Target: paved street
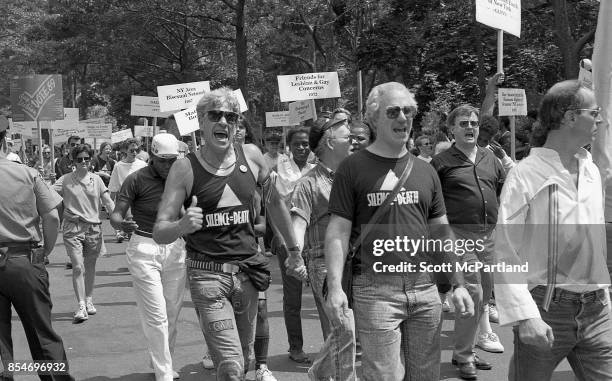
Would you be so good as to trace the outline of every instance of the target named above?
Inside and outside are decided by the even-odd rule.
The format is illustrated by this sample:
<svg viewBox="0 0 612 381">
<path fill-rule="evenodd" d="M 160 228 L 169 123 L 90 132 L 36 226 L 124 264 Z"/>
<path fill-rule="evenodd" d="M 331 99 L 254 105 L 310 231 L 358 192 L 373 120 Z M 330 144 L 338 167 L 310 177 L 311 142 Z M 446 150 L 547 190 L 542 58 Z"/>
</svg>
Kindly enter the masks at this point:
<svg viewBox="0 0 612 381">
<path fill-rule="evenodd" d="M 64 341 L 73 374 L 77 380 L 96 381 L 124 380 L 129 381 L 145 381 L 155 380 L 152 371 L 148 366 L 145 341 L 141 330 L 130 275 L 127 269 L 124 251 L 125 245 L 115 243 L 114 234 L 107 221 L 104 221 L 105 235 L 109 257 L 99 259 L 94 300 L 99 313 L 81 325 L 72 325 L 72 315 L 77 306 L 71 282 L 71 271 L 63 269 L 67 258 L 61 237 L 50 259 L 49 271 L 53 301 L 53 325 Z M 214 372 L 203 369 L 200 361 L 205 350 L 203 337 L 198 325 L 192 302 L 187 291 L 179 322 L 179 331 L 175 356 L 175 370 L 179 372 L 183 381 L 206 380 L 215 380 Z M 269 321 L 271 333 L 269 366 L 278 380 L 307 381 L 306 368 L 289 360 L 286 352 L 288 348 L 282 314 L 282 293 L 276 258 L 274 283 L 268 292 Z M 510 355 L 512 351 L 511 329 L 493 326 L 506 348 L 505 354 L 492 354 L 481 352 L 482 357 L 495 363 L 492 371 L 480 371 L 478 380 L 489 381 L 505 380 Z M 303 319 L 305 350 L 313 356 L 318 350 L 322 340 L 318 317 L 312 295 L 309 290 L 304 294 Z M 442 337 L 442 380 L 457 380 L 455 368 L 451 364 L 453 314 L 445 314 Z M 18 318 L 14 312 L 13 321 L 13 334 L 16 360 L 25 360 L 30 358 L 26 340 Z M 574 381 L 568 366 L 565 361 L 557 371 L 554 381 Z M 16 376 L 16 381 L 37 380 L 36 376 Z M 254 372 L 250 370 L 247 379 L 254 380 Z"/>
</svg>

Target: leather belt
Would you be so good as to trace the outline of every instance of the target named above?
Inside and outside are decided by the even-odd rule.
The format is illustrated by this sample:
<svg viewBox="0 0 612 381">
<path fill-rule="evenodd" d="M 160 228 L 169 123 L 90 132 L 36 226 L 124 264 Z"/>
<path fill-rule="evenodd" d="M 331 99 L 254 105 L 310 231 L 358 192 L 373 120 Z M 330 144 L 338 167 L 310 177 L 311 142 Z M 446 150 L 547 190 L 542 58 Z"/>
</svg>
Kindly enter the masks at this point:
<svg viewBox="0 0 612 381">
<path fill-rule="evenodd" d="M 233 274 L 241 272 L 240 267 L 234 264 L 228 263 L 221 263 L 209 261 L 200 261 L 187 258 L 185 261 L 187 267 L 215 272 Z"/>
<path fill-rule="evenodd" d="M 0 248 L 26 248 L 28 249 L 35 248 L 38 246 L 37 242 L 29 241 L 27 242 L 4 242 L 0 243 Z"/>
</svg>

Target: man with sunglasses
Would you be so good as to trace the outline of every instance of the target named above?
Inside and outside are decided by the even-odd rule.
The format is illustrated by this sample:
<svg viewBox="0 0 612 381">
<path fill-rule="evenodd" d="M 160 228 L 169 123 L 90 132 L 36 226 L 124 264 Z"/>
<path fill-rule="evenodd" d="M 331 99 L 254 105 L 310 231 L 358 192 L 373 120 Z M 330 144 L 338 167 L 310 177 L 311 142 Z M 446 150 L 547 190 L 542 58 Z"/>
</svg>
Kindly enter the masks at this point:
<svg viewBox="0 0 612 381">
<path fill-rule="evenodd" d="M 111 198 L 115 200 L 118 192 L 119 192 L 124 181 L 128 175 L 138 170 L 147 166 L 145 162 L 136 158 L 136 156 L 140 151 L 139 145 L 136 139 L 131 138 L 124 141 L 121 145 L 121 150 L 126 154 L 120 161 L 116 162 L 110 177 L 108 188 L 111 193 Z M 130 234 L 121 230 L 117 230 L 116 235 L 117 242 L 121 243 L 124 240 L 130 238 Z"/>
<path fill-rule="evenodd" d="M 144 333 L 147 340 L 151 363 L 154 369 L 157 381 L 170 381 L 179 375 L 173 370 L 172 359 L 177 332 L 177 323 L 184 295 L 186 275 L 184 241 L 180 238 L 168 244 L 157 244 L 152 238 L 153 226 L 164 189 L 166 179 L 173 163 L 177 160 L 179 141 L 170 133 L 162 133 L 153 137 L 149 165 L 127 176 L 118 195 L 115 208 L 111 215 L 111 223 L 114 228 L 133 233 L 126 249 L 128 268 L 134 279 L 133 284 Z M 125 219 L 130 208 L 134 218 Z"/>
<path fill-rule="evenodd" d="M 484 242 L 482 250 L 467 251 L 462 257 L 462 263 L 472 263 L 481 262 L 488 265 L 494 264 L 492 234 L 497 220 L 498 198 L 505 176 L 505 172 L 501 163 L 491 151 L 477 145 L 479 130 L 479 110 L 469 105 L 461 105 L 450 112 L 446 122 L 456 141 L 449 149 L 435 156 L 431 162 L 440 177 L 448 218 L 456 235 L 460 239 Z M 452 362 L 459 367 L 460 376 L 464 379 L 477 379 L 477 369 L 491 369 L 491 365 L 474 354 L 474 345 L 479 329 L 479 323 L 483 324 L 476 346 L 491 352 L 503 352 L 504 348 L 488 322 L 488 302 L 491 296 L 493 287 L 493 274 L 482 270 L 475 272 L 464 273 L 467 288 L 475 304 L 475 316 L 468 319 L 455 315 L 455 346 Z"/>
<path fill-rule="evenodd" d="M 256 146 L 233 144 L 241 106 L 230 88 L 221 88 L 204 94 L 197 106 L 199 125 L 204 144 L 199 151 L 193 152 L 175 163 L 169 173 L 153 233 L 155 242 L 167 244 L 183 236 L 186 242 L 187 257 L 186 262 L 192 299 L 199 313 L 202 328 L 220 381 L 236 381 L 244 379 L 253 345 L 259 293 L 269 286 L 269 259 L 259 251 L 254 229 L 258 183 L 263 186 L 266 209 L 274 228 L 283 236 L 290 254 L 286 265 L 290 274 L 305 278 L 306 270 L 294 237 L 288 212 L 276 189 L 262 154 Z M 187 209 L 181 218 L 180 213 L 183 206 Z"/>
<path fill-rule="evenodd" d="M 63 147 L 63 156 L 55 161 L 55 174 L 58 179 L 65 174 L 70 173 L 74 171 L 75 167 L 70 154 L 72 149 L 80 143 L 81 139 L 77 136 L 70 136 L 67 142 Z"/>
<path fill-rule="evenodd" d="M 415 145 L 419 152 L 418 158 L 426 162 L 431 162 L 433 153 L 433 145 L 431 137 L 427 135 L 422 135 L 415 139 Z"/>
<path fill-rule="evenodd" d="M 393 201 L 369 234 L 361 240 L 361 248 L 353 258 L 353 307 L 357 332 L 362 345 L 362 361 L 363 379 L 367 381 L 392 381 L 406 379 L 424 381 L 438 381 L 440 374 L 440 353 L 441 302 L 430 272 L 402 271 L 403 265 L 409 263 L 414 265 L 447 262 L 452 274 L 451 284 L 457 286 L 453 297 L 458 315 L 469 316 L 473 313 L 470 296 L 462 285 L 461 273 L 452 272 L 456 259 L 452 253 L 431 254 L 427 252 L 411 253 L 394 245 L 385 245 L 387 252 L 383 254 L 374 251 L 378 242 L 392 243 L 399 239 L 439 238 L 437 233 L 447 239 L 449 232 L 439 179 L 432 165 L 415 159 L 406 148 L 417 107 L 413 94 L 401 83 L 391 82 L 376 86 L 371 92 L 366 103 L 367 118 L 376 133 L 376 140 L 369 146 L 343 160 L 335 173 L 329 200 L 330 217 L 325 237 L 325 251 L 328 284 L 327 313 L 332 326 L 342 325 L 348 315 L 348 299 L 342 288 L 342 276 L 349 243 L 361 234 L 362 226 L 369 225 L 373 215 L 396 187 L 405 170 L 412 164 L 412 169 Z M 385 270 L 385 265 L 399 271 Z"/>
<path fill-rule="evenodd" d="M 501 325 L 513 325 L 515 346 L 510 366 L 509 381 L 548 381 L 559 363 L 566 358 L 579 380 L 612 380 L 612 319 L 608 289 L 611 280 L 606 265 L 606 243 L 601 172 L 593 162 L 590 153 L 581 147 L 592 142 L 597 133 L 600 112 L 593 92 L 576 79 L 556 83 L 542 98 L 538 115 L 539 123 L 533 132 L 534 136 L 545 141 L 541 147 L 533 147 L 529 156 L 520 161 L 508 175 L 501 194 L 495 243 L 496 251 L 500 262 L 516 264 L 528 264 L 528 272 L 496 274 L 495 292 Z"/>
</svg>

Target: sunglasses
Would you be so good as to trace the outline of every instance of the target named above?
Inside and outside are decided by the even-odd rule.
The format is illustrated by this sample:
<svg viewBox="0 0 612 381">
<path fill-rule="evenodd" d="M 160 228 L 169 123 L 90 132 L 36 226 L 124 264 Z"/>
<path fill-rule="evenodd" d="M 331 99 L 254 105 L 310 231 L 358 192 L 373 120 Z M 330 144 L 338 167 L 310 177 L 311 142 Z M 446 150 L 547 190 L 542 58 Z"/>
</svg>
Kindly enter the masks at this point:
<svg viewBox="0 0 612 381">
<path fill-rule="evenodd" d="M 463 121 L 459 121 L 459 126 L 462 128 L 466 128 L 470 126 L 476 128 L 474 127 L 478 127 L 479 123 L 478 121 L 469 121 L 465 120 Z"/>
<path fill-rule="evenodd" d="M 49 154 L 52 152 L 48 151 L 43 151 L 43 154 Z"/>
<path fill-rule="evenodd" d="M 128 149 L 127 152 L 132 153 L 139 153 L 140 151 L 140 149 L 136 148 L 137 149 L 131 148 L 133 149 Z"/>
<path fill-rule="evenodd" d="M 168 165 L 172 165 L 177 159 L 176 157 L 171 158 L 167 158 L 157 157 L 156 160 L 157 161 L 162 164 Z"/>
<path fill-rule="evenodd" d="M 89 156 L 87 157 L 77 157 L 76 160 L 77 163 L 88 162 L 90 161 L 90 157 Z"/>
<path fill-rule="evenodd" d="M 596 107 L 598 108 L 592 109 L 578 108 L 572 110 L 581 111 L 589 111 L 589 112 L 593 118 L 598 118 L 601 112 L 601 107 Z"/>
<path fill-rule="evenodd" d="M 209 120 L 213 122 L 217 122 L 221 120 L 222 117 L 225 117 L 225 120 L 229 123 L 233 124 L 237 123 L 239 118 L 239 114 L 232 112 L 226 111 L 212 110 L 207 112 L 207 116 Z"/>
<path fill-rule="evenodd" d="M 412 118 L 416 115 L 417 111 L 416 107 L 412 106 L 406 106 L 402 107 L 398 106 L 390 106 L 392 107 L 387 107 L 386 111 L 386 115 L 388 119 L 396 119 L 400 116 L 400 110 L 408 120 Z"/>
</svg>

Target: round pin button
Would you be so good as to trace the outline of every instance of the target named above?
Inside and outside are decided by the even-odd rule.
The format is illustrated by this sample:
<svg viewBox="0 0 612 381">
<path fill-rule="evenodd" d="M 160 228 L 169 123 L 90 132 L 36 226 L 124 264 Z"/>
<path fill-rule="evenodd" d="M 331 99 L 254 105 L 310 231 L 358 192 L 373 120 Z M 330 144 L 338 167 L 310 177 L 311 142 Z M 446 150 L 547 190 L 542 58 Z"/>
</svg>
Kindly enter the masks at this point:
<svg viewBox="0 0 612 381">
<path fill-rule="evenodd" d="M 247 171 L 247 167 L 244 165 L 240 165 L 240 167 L 239 168 L 241 172 L 246 173 Z"/>
</svg>

